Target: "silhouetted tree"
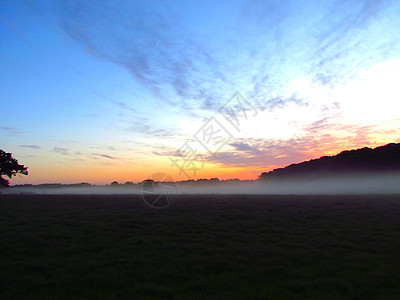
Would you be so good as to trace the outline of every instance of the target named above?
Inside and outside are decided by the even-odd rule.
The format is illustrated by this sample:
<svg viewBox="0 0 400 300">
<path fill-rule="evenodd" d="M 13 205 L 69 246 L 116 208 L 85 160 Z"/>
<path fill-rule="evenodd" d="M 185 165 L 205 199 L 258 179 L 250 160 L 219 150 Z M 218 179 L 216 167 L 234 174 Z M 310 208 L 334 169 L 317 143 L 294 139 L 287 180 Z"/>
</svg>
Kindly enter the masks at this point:
<svg viewBox="0 0 400 300">
<path fill-rule="evenodd" d="M 16 175 L 17 174 L 28 175 L 27 167 L 23 166 L 25 165 L 20 165 L 16 159 L 12 157 L 12 153 L 7 153 L 4 151 L 0 149 L 0 186 L 9 186 L 9 180 L 8 180 L 2 177 L 6 176 L 11 179 L 11 177 Z"/>
</svg>

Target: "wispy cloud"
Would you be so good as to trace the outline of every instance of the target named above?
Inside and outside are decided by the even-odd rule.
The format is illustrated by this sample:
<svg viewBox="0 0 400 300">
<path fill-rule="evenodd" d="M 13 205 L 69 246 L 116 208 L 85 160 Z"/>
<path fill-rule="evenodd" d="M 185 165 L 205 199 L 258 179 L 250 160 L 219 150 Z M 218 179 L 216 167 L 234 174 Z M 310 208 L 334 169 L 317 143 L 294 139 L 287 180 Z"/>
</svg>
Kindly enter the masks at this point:
<svg viewBox="0 0 400 300">
<path fill-rule="evenodd" d="M 26 148 L 36 149 L 40 149 L 42 148 L 36 145 L 19 145 L 19 147 Z"/>
<path fill-rule="evenodd" d="M 198 36 L 193 32 L 195 28 L 188 26 L 187 21 L 180 11 L 176 11 L 177 3 L 159 2 L 155 5 L 148 3 L 144 6 L 138 2 L 121 2 L 117 5 L 110 7 L 88 4 L 88 2 L 76 1 L 65 6 L 61 19 L 62 26 L 66 32 L 83 45 L 94 55 L 111 61 L 131 71 L 138 81 L 151 88 L 156 95 L 164 101 L 190 110 L 194 108 L 217 109 L 218 104 L 227 97 L 219 91 L 227 82 L 226 71 L 228 67 L 222 61 L 218 61 L 210 51 L 208 45 L 198 42 L 205 37 Z M 169 86 L 174 91 L 174 95 L 165 93 L 164 86 Z"/>
<path fill-rule="evenodd" d="M 179 150 L 179 149 L 168 146 L 162 145 L 154 145 L 150 147 L 153 149 L 152 153 L 158 156 L 177 157 L 182 157 L 183 155 Z"/>
<path fill-rule="evenodd" d="M 230 146 L 235 147 L 233 148 L 239 151 L 251 151 L 252 149 L 249 145 L 243 142 L 237 142 L 235 143 L 231 143 Z"/>
<path fill-rule="evenodd" d="M 120 159 L 117 157 L 106 154 L 100 153 L 93 153 L 90 155 L 92 155 L 96 157 L 106 158 L 112 160 Z"/>
<path fill-rule="evenodd" d="M 119 106 L 121 108 L 125 110 L 131 111 L 132 112 L 137 113 L 138 111 L 130 106 L 126 103 L 125 102 L 112 100 L 112 102 Z"/>
<path fill-rule="evenodd" d="M 52 151 L 59 154 L 66 156 L 69 160 L 78 161 L 99 160 L 103 159 L 110 160 L 121 160 L 123 159 L 115 155 L 110 155 L 105 153 L 97 152 L 91 152 L 91 153 L 84 151 L 72 151 L 71 149 L 63 147 L 54 147 Z M 89 147 L 89 148 L 101 150 L 101 149 L 105 149 L 113 151 L 114 151 L 118 150 L 112 146 L 93 146 Z"/>
<path fill-rule="evenodd" d="M 8 134 L 6 135 L 13 136 L 17 136 L 22 134 L 23 132 L 23 131 L 15 127 L 9 126 L 4 126 L 0 127 L 0 128 Z"/>
<path fill-rule="evenodd" d="M 144 3 L 131 1 L 114 3 L 108 2 L 100 4 L 95 2 L 79 1 L 65 3 L 60 22 L 63 29 L 72 37 L 85 46 L 90 53 L 98 57 L 109 60 L 129 70 L 140 82 L 149 87 L 167 102 L 172 101 L 169 97 L 161 92 L 160 87 L 167 84 L 172 87 L 177 95 L 182 99 L 178 104 L 188 107 L 192 105 L 190 99 L 196 99 L 202 101 L 202 105 L 210 106 L 215 99 L 215 89 L 209 89 L 213 82 L 206 82 L 205 78 L 212 78 L 222 82 L 225 78 L 219 70 L 218 66 L 206 49 L 193 39 L 190 30 L 167 2 Z M 115 102 L 122 107 L 127 108 L 123 102 Z"/>
<path fill-rule="evenodd" d="M 134 121 L 133 121 L 131 126 L 125 128 L 126 131 L 133 133 L 138 133 L 147 135 L 152 137 L 167 138 L 179 136 L 181 136 L 180 130 L 181 129 L 165 127 L 167 128 L 159 128 L 161 127 L 155 125 L 146 118 L 139 118 Z"/>
<path fill-rule="evenodd" d="M 68 148 L 58 147 L 54 147 L 53 150 L 53 152 L 58 153 L 64 155 L 71 155 L 70 150 Z"/>
<path fill-rule="evenodd" d="M 370 63 L 372 56 L 376 60 L 382 59 L 393 45 L 393 38 L 370 41 L 365 30 L 372 26 L 374 21 L 385 21 L 383 16 L 395 3 L 390 1 L 375 1 L 367 0 L 352 2 L 340 0 L 327 2 L 269 1 L 245 1 L 240 4 L 229 1 L 219 4 L 231 13 L 227 14 L 214 3 L 208 2 L 203 6 L 192 3 L 200 14 L 213 15 L 205 26 L 214 26 L 215 30 L 211 32 L 203 32 L 190 21 L 191 16 L 186 14 L 185 5 L 169 2 L 160 2 L 120 1 L 116 3 L 109 2 L 83 1 L 65 2 L 59 21 L 63 29 L 73 38 L 84 46 L 93 55 L 110 61 L 129 70 L 139 82 L 152 89 L 159 98 L 168 103 L 182 107 L 188 112 L 198 109 L 216 111 L 221 103 L 240 86 L 252 86 L 250 96 L 270 110 L 282 107 L 287 102 L 304 101 L 278 93 L 290 78 L 304 72 L 313 77 L 316 82 L 327 85 L 346 79 L 360 67 Z M 125 110 L 136 111 L 130 105 L 118 100 L 113 102 Z M 208 42 L 209 34 L 220 39 L 222 43 Z M 368 53 L 362 50 L 369 47 Z M 171 88 L 176 94 L 170 94 Z"/>
<path fill-rule="evenodd" d="M 128 111 L 135 114 L 138 114 L 139 112 L 129 104 L 125 102 L 120 100 L 116 100 L 112 97 L 108 96 L 103 93 L 100 93 L 96 91 L 93 91 L 93 93 L 96 97 L 100 97 L 116 105 L 120 108 L 126 111 Z"/>
<path fill-rule="evenodd" d="M 368 146 L 372 147 L 385 143 L 393 142 L 390 136 L 395 134 L 393 129 L 382 128 L 378 125 L 362 126 L 356 126 L 331 123 L 329 118 L 320 120 L 306 127 L 303 135 L 298 137 L 292 138 L 286 140 L 255 138 L 237 139 L 229 144 L 232 148 L 219 152 L 214 155 L 206 155 L 205 160 L 209 162 L 231 167 L 241 167 L 252 166 L 267 169 L 278 166 L 284 166 L 290 164 L 295 163 L 325 155 L 334 155 L 346 149 L 351 149 Z M 376 137 L 389 136 L 386 140 L 377 141 Z M 346 138 L 337 139 L 338 134 Z"/>
</svg>

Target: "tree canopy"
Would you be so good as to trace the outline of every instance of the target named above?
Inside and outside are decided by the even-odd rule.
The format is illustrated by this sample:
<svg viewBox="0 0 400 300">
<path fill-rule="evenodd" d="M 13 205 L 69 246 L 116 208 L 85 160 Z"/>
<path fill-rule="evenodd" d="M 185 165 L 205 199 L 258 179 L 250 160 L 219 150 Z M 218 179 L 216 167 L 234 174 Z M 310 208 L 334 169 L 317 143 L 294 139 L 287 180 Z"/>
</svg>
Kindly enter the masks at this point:
<svg viewBox="0 0 400 300">
<path fill-rule="evenodd" d="M 12 176 L 18 175 L 16 174 L 28 175 L 27 167 L 18 163 L 17 159 L 13 158 L 11 153 L 8 153 L 0 149 L 0 186 L 9 186 L 9 180 L 3 178 L 3 176 L 7 176 L 10 180 Z"/>
</svg>

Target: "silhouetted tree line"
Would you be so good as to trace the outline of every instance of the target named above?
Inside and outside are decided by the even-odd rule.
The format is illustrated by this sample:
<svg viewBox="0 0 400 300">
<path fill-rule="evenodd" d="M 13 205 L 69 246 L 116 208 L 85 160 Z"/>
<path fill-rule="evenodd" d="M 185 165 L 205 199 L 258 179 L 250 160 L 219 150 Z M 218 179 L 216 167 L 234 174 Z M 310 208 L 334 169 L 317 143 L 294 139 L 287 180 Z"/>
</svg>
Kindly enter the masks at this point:
<svg viewBox="0 0 400 300">
<path fill-rule="evenodd" d="M 318 159 L 311 160 L 296 164 L 293 164 L 283 168 L 279 168 L 269 172 L 264 172 L 260 175 L 260 179 L 263 180 L 280 177 L 298 177 L 311 176 L 334 175 L 340 175 L 360 173 L 370 173 L 383 172 L 400 171 L 400 144 L 391 143 L 387 145 L 378 147 L 373 149 L 366 147 L 356 150 L 344 151 L 337 155 L 333 156 L 324 156 Z"/>
<path fill-rule="evenodd" d="M 213 178 L 209 179 L 200 179 L 194 180 L 178 181 L 174 183 L 178 183 L 182 185 L 197 185 L 212 184 L 231 183 L 233 184 L 239 182 L 247 182 L 250 180 L 246 180 L 242 181 L 236 178 L 236 179 L 221 180 L 217 178 Z M 146 179 L 136 184 L 131 182 L 127 182 L 123 184 L 119 184 L 117 181 L 113 181 L 109 186 L 118 187 L 131 186 L 135 185 L 150 184 L 154 184 L 158 183 L 158 182 L 151 179 Z"/>
<path fill-rule="evenodd" d="M 209 185 L 228 184 L 234 184 L 242 182 L 249 182 L 252 180 L 242 180 L 236 179 L 220 180 L 217 178 L 213 178 L 209 179 L 190 180 L 174 182 L 180 185 L 195 186 Z M 70 184 L 52 183 L 48 183 L 35 185 L 29 184 L 25 184 L 15 185 L 15 187 L 24 188 L 22 187 L 31 188 L 31 187 L 38 188 L 55 188 L 53 189 L 62 188 L 76 188 L 95 187 L 99 187 L 99 185 L 94 185 L 87 183 L 81 183 Z M 111 182 L 109 185 L 104 185 L 110 187 L 117 188 L 140 187 L 144 184 L 155 184 L 160 183 L 151 179 L 146 179 L 141 182 L 135 183 L 129 181 L 120 184 L 116 181 Z M 167 183 L 166 181 L 162 183 Z"/>
</svg>

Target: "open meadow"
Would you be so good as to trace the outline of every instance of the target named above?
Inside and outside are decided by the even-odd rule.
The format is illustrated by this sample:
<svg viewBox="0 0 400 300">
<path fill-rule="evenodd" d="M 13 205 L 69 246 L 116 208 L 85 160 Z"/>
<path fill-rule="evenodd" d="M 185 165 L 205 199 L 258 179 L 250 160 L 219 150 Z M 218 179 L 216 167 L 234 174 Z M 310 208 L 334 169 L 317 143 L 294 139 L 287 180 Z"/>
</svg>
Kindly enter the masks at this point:
<svg viewBox="0 0 400 300">
<path fill-rule="evenodd" d="M 400 196 L 286 196 L 234 195 L 180 195 L 168 209 L 153 209 L 147 206 L 139 195 L 0 195 L 0 298 L 5 299 L 264 299 L 346 299 L 400 299 Z"/>
</svg>

